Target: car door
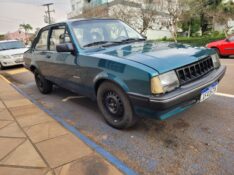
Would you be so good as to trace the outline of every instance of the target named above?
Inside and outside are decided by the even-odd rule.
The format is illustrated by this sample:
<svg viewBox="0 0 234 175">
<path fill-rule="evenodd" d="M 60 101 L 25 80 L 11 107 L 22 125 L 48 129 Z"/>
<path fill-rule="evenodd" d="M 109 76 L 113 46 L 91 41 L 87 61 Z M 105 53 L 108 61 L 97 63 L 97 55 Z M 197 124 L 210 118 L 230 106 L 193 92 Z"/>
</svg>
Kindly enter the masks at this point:
<svg viewBox="0 0 234 175">
<path fill-rule="evenodd" d="M 229 37 L 227 43 L 226 48 L 225 48 L 228 55 L 234 55 L 234 36 L 230 36 L 232 37 Z"/>
<path fill-rule="evenodd" d="M 51 62 L 51 71 L 50 71 L 53 76 L 53 81 L 57 84 L 63 87 L 71 90 L 76 92 L 79 91 L 79 78 L 78 76 L 76 77 L 79 67 L 77 63 L 78 55 L 75 54 L 77 53 L 65 52 L 57 52 L 56 47 L 57 45 L 67 43 L 72 43 L 72 41 L 70 35 L 67 30 L 65 24 L 61 24 L 53 27 L 51 29 L 49 37 L 49 55 Z"/>
<path fill-rule="evenodd" d="M 48 44 L 49 30 L 50 32 L 49 28 L 44 28 L 46 29 L 42 29 L 39 34 L 35 45 L 34 46 L 32 53 L 32 56 L 35 61 L 35 63 L 37 66 L 39 70 L 46 78 L 49 77 L 50 73 L 49 72 L 50 68 L 50 64 L 48 62 L 49 58 L 48 55 L 49 51 L 48 48 Z"/>
</svg>

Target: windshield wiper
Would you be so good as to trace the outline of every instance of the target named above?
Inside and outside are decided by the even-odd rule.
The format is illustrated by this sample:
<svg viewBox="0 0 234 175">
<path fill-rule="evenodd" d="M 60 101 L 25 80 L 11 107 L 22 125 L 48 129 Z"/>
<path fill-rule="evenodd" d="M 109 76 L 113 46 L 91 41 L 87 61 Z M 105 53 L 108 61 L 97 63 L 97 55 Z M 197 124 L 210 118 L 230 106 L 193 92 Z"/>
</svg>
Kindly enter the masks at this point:
<svg viewBox="0 0 234 175">
<path fill-rule="evenodd" d="M 14 48 L 9 48 L 12 49 L 19 49 L 24 47 L 12 47 Z"/>
<path fill-rule="evenodd" d="M 125 43 L 140 41 L 144 41 L 147 39 L 141 38 L 129 38 L 127 39 L 122 40 L 120 41 L 99 41 L 87 44 L 82 47 L 90 47 L 100 45 L 103 47 L 107 46 L 106 47 L 111 45 Z"/>
<path fill-rule="evenodd" d="M 127 39 L 122 40 L 119 42 L 124 43 L 133 42 L 140 41 L 144 41 L 147 39 L 143 38 L 129 38 Z"/>
<path fill-rule="evenodd" d="M 98 45 L 102 45 L 110 42 L 108 41 L 98 41 L 96 42 L 90 43 L 83 46 L 84 47 L 89 47 Z"/>
</svg>

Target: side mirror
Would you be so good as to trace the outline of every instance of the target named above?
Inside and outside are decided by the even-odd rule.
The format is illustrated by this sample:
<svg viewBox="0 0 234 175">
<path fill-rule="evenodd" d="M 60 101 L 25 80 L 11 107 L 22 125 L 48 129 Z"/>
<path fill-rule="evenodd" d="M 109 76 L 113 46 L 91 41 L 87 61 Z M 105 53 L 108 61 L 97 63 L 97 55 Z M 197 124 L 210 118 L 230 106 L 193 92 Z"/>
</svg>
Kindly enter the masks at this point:
<svg viewBox="0 0 234 175">
<path fill-rule="evenodd" d="M 229 42 L 230 42 L 230 40 L 228 38 L 224 41 Z"/>
<path fill-rule="evenodd" d="M 56 45 L 56 48 L 57 52 L 74 52 L 75 51 L 74 47 L 72 43 L 64 43 Z"/>
</svg>

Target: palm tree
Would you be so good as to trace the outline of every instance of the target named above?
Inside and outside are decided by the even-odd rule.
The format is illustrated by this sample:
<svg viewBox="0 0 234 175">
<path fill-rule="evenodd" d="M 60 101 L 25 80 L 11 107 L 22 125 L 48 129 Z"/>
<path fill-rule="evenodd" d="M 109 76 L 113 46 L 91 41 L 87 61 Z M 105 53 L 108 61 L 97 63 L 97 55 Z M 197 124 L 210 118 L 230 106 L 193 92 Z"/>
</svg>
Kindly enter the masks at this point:
<svg viewBox="0 0 234 175">
<path fill-rule="evenodd" d="M 28 31 L 32 30 L 34 28 L 29 24 L 20 24 L 19 27 L 23 29 L 24 29 L 25 33 L 25 37 L 27 43 L 28 41 Z"/>
</svg>

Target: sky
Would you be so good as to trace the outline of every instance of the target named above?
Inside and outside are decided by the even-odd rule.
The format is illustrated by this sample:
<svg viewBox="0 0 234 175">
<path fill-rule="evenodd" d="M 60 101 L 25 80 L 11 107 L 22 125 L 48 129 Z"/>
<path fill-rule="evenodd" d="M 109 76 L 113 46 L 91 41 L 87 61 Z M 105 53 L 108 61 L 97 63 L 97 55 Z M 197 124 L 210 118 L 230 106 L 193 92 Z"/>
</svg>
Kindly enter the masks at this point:
<svg viewBox="0 0 234 175">
<path fill-rule="evenodd" d="M 19 24 L 26 23 L 30 24 L 34 29 L 42 27 L 46 25 L 44 22 L 44 17 L 46 8 L 42 6 L 42 4 L 47 3 L 53 3 L 55 4 L 51 7 L 55 10 L 55 13 L 52 13 L 52 17 L 54 18 L 56 22 L 61 21 L 67 19 L 67 13 L 71 12 L 70 5 L 70 0 L 0 0 L 0 34 L 4 34 L 8 32 L 14 32 L 18 30 L 19 30 Z"/>
</svg>

